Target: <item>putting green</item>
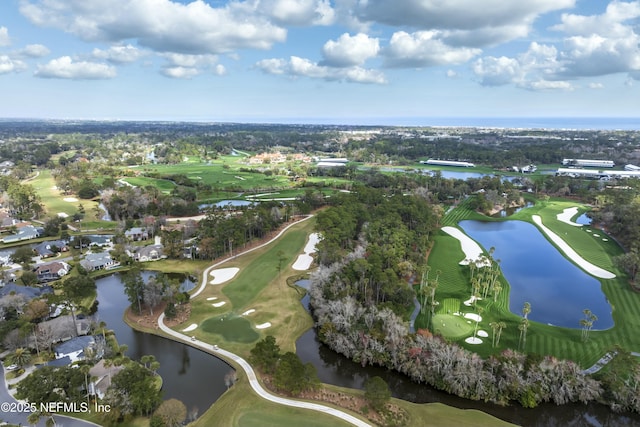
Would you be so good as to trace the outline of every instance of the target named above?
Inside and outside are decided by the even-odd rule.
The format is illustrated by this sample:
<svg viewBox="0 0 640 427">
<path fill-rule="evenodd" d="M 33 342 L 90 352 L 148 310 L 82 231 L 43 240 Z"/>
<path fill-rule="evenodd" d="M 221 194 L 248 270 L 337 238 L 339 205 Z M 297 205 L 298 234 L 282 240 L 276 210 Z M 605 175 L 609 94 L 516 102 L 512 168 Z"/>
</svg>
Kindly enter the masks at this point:
<svg viewBox="0 0 640 427">
<path fill-rule="evenodd" d="M 242 343 L 251 343 L 257 341 L 261 336 L 251 327 L 251 323 L 246 319 L 242 317 L 230 316 L 219 316 L 217 317 L 210 318 L 202 322 L 201 329 L 206 332 L 221 335 L 225 340 Z"/>
<path fill-rule="evenodd" d="M 455 339 L 470 336 L 473 332 L 475 322 L 467 323 L 467 320 L 461 316 L 455 316 L 451 314 L 436 314 L 433 318 L 433 327 L 434 331 L 438 332 L 445 337 Z"/>
</svg>

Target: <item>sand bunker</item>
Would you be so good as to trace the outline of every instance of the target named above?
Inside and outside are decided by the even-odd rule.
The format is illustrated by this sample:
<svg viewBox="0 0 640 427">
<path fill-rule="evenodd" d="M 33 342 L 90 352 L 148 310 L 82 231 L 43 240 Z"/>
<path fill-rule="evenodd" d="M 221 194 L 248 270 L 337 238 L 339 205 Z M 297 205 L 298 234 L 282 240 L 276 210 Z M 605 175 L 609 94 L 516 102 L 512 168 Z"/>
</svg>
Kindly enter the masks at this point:
<svg viewBox="0 0 640 427">
<path fill-rule="evenodd" d="M 480 261 L 482 259 L 483 251 L 481 247 L 473 240 L 456 227 L 447 226 L 442 228 L 443 231 L 460 241 L 462 250 L 465 255 L 465 259 L 458 264 L 463 265 L 467 265 L 473 261 L 480 267 L 490 265 L 489 261 L 485 260 L 484 262 Z"/>
<path fill-rule="evenodd" d="M 586 272 L 596 277 L 604 279 L 611 279 L 616 277 L 616 275 L 608 271 L 594 265 L 587 261 L 574 251 L 565 241 L 552 231 L 543 225 L 540 215 L 533 215 L 532 218 L 534 222 L 560 249 L 565 255 Z"/>
<path fill-rule="evenodd" d="M 241 316 L 245 316 L 250 314 L 256 311 L 254 310 L 256 309 L 250 309 L 248 310 L 241 314 L 243 315 Z"/>
<path fill-rule="evenodd" d="M 213 303 L 212 306 L 216 307 L 220 307 L 226 304 L 226 302 L 222 301 L 223 302 Z"/>
<path fill-rule="evenodd" d="M 465 313 L 464 316 L 464 318 L 470 319 L 474 321 L 480 322 L 482 319 L 482 317 L 474 313 Z"/>
<path fill-rule="evenodd" d="M 74 197 L 65 197 L 63 200 L 66 202 L 78 202 L 78 199 Z"/>
<path fill-rule="evenodd" d="M 229 268 L 225 268 L 213 270 L 209 273 L 214 279 L 209 282 L 211 285 L 216 285 L 221 284 L 232 279 L 238 272 L 240 268 L 234 267 Z"/>
<path fill-rule="evenodd" d="M 217 297 L 210 297 L 206 299 L 208 300 L 206 301 L 211 301 L 216 300 L 219 298 Z"/>
<path fill-rule="evenodd" d="M 579 224 L 572 221 L 571 220 L 578 212 L 578 208 L 576 207 L 570 207 L 572 208 L 567 208 L 563 210 L 563 212 L 557 215 L 557 219 L 560 221 L 573 226 L 581 227 L 582 225 L 583 224 Z"/>
<path fill-rule="evenodd" d="M 192 324 L 186 328 L 182 330 L 184 332 L 188 332 L 192 331 L 196 329 L 198 325 L 194 323 L 195 324 Z"/>
<path fill-rule="evenodd" d="M 471 296 L 471 298 L 463 302 L 464 305 L 466 306 L 470 306 L 477 300 L 482 300 L 482 298 L 478 297 L 476 298 L 475 296 Z"/>
<path fill-rule="evenodd" d="M 470 337 L 465 339 L 465 342 L 469 343 L 467 344 L 472 344 L 476 345 L 478 344 L 482 344 L 483 341 L 479 338 L 475 337 Z"/>
<path fill-rule="evenodd" d="M 267 328 L 271 326 L 271 324 L 270 322 L 266 322 L 256 326 L 257 329 L 263 329 Z"/>
<path fill-rule="evenodd" d="M 479 330 L 478 332 L 477 330 L 477 336 L 482 337 L 486 337 L 484 338 L 488 337 L 488 333 L 487 332 L 483 330 Z"/>
<path fill-rule="evenodd" d="M 316 253 L 316 246 L 320 239 L 319 234 L 317 233 L 310 233 L 309 240 L 305 246 L 304 250 L 304 254 L 300 254 L 297 258 L 292 267 L 295 270 L 308 270 L 313 262 L 313 257 L 309 254 Z"/>
<path fill-rule="evenodd" d="M 61 218 L 68 218 L 69 216 L 69 215 L 63 212 L 59 212 L 58 214 L 57 212 L 57 216 Z"/>
</svg>

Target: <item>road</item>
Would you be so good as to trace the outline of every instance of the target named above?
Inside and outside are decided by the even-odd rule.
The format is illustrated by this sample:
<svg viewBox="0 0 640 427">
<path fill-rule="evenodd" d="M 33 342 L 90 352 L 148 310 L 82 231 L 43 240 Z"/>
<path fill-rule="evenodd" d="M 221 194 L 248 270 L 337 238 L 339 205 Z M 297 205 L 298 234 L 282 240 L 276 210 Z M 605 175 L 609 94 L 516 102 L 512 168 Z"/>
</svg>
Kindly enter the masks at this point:
<svg viewBox="0 0 640 427">
<path fill-rule="evenodd" d="M 280 397 L 272 394 L 262 387 L 257 378 L 255 372 L 249 363 L 238 355 L 199 340 L 194 340 L 188 336 L 171 329 L 164 324 L 164 313 L 158 318 L 158 324 L 161 330 L 174 338 L 192 346 L 229 360 L 236 362 L 245 372 L 252 388 L 260 397 L 274 403 L 293 407 L 312 410 L 320 412 L 337 417 L 358 427 L 371 427 L 371 425 L 345 412 L 330 407 L 315 403 L 301 401 Z"/>
</svg>

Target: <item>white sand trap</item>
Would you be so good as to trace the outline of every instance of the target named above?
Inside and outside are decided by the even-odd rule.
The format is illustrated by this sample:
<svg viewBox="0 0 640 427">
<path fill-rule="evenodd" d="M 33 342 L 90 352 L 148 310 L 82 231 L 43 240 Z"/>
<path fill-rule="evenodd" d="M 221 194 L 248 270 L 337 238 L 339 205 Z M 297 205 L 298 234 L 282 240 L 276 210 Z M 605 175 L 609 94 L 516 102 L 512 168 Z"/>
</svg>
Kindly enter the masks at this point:
<svg viewBox="0 0 640 427">
<path fill-rule="evenodd" d="M 449 226 L 444 226 L 442 230 L 453 237 L 460 241 L 462 250 L 465 255 L 465 259 L 458 264 L 463 265 L 468 265 L 471 261 L 475 262 L 479 267 L 484 266 L 489 266 L 488 260 L 483 263 L 479 261 L 483 254 L 483 250 L 478 244 L 459 229 Z"/>
<path fill-rule="evenodd" d="M 210 272 L 210 275 L 214 278 L 209 283 L 213 285 L 221 284 L 227 281 L 232 279 L 238 272 L 240 268 L 234 267 L 230 267 L 232 268 L 227 268 L 217 269 Z"/>
<path fill-rule="evenodd" d="M 475 337 L 469 337 L 464 340 L 469 344 L 474 344 L 472 345 L 482 344 L 483 341 L 479 338 Z"/>
<path fill-rule="evenodd" d="M 243 313 L 242 312 L 242 316 L 246 316 L 256 311 L 254 310 L 256 309 L 250 309 L 248 310 Z"/>
<path fill-rule="evenodd" d="M 488 333 L 486 331 L 482 330 L 478 330 L 477 332 L 477 336 L 486 338 L 487 336 L 488 338 Z"/>
<path fill-rule="evenodd" d="M 304 250 L 304 254 L 300 254 L 292 266 L 292 269 L 300 271 L 301 270 L 308 270 L 313 262 L 313 257 L 309 254 L 316 253 L 316 246 L 320 239 L 319 234 L 317 233 L 310 233 L 309 240 L 305 246 Z"/>
<path fill-rule="evenodd" d="M 473 313 L 465 313 L 464 316 L 464 318 L 471 319 L 471 320 L 479 322 L 482 321 L 482 317 L 477 314 Z"/>
<path fill-rule="evenodd" d="M 198 325 L 194 323 L 195 324 L 192 324 L 186 328 L 182 330 L 184 332 L 188 332 L 192 331 L 196 329 Z"/>
<path fill-rule="evenodd" d="M 68 218 L 69 216 L 69 215 L 63 212 L 59 212 L 58 214 L 57 212 L 57 216 L 61 218 Z"/>
<path fill-rule="evenodd" d="M 210 297 L 206 299 L 208 300 L 206 301 L 211 301 L 216 300 L 219 298 L 217 297 Z"/>
<path fill-rule="evenodd" d="M 313 257 L 307 254 L 300 254 L 292 266 L 292 269 L 300 271 L 301 270 L 308 270 L 310 267 L 313 261 Z"/>
<path fill-rule="evenodd" d="M 572 221 L 571 220 L 578 212 L 578 208 L 576 207 L 570 207 L 572 208 L 567 208 L 563 210 L 563 212 L 557 215 L 557 219 L 560 221 L 570 225 L 575 226 L 581 227 L 582 225 L 583 224 L 579 224 Z"/>
<path fill-rule="evenodd" d="M 599 234 L 595 234 L 594 232 L 593 236 L 596 237 L 600 237 L 600 235 Z"/>
<path fill-rule="evenodd" d="M 590 233 L 593 231 L 589 229 L 585 230 Z"/>
<path fill-rule="evenodd" d="M 609 240 L 606 238 L 604 238 L 601 240 L 606 242 Z"/>
<path fill-rule="evenodd" d="M 271 324 L 270 322 L 266 322 L 256 326 L 257 329 L 263 329 L 267 328 L 271 326 Z"/>
<path fill-rule="evenodd" d="M 65 197 L 63 200 L 66 202 L 78 202 L 78 199 L 74 197 Z"/>
<path fill-rule="evenodd" d="M 616 277 L 616 275 L 608 271 L 594 265 L 587 261 L 575 252 L 565 241 L 552 231 L 543 225 L 540 215 L 533 215 L 532 218 L 534 222 L 561 250 L 565 255 L 586 272 L 596 277 L 606 279 L 611 279 Z"/>
<path fill-rule="evenodd" d="M 213 303 L 212 306 L 216 307 L 220 307 L 226 304 L 226 302 L 222 301 L 223 302 Z"/>
<path fill-rule="evenodd" d="M 471 298 L 463 302 L 463 304 L 467 306 L 471 306 L 476 300 L 482 300 L 482 298 L 478 297 L 477 299 L 475 296 L 471 296 Z"/>
</svg>

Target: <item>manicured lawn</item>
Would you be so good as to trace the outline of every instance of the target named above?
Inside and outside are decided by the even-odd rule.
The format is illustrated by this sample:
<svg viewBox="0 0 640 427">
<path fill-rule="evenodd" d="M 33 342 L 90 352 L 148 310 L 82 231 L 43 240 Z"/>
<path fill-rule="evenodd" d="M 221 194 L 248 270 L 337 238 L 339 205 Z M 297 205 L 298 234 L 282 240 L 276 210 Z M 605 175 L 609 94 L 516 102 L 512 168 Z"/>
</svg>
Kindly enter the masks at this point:
<svg viewBox="0 0 640 427">
<path fill-rule="evenodd" d="M 472 322 L 460 316 L 455 316 L 452 314 L 436 314 L 433 319 L 433 328 L 435 332 L 440 334 L 449 339 L 465 338 L 472 335 L 474 330 L 475 322 Z"/>
<path fill-rule="evenodd" d="M 269 402 L 254 394 L 243 375 L 239 382 L 237 383 L 218 399 L 214 405 L 191 425 L 195 427 L 224 426 L 229 427 L 296 427 L 300 426 L 319 427 L 331 426 L 344 427 L 352 425 L 335 417 L 317 412 L 284 406 Z"/>
<path fill-rule="evenodd" d="M 233 315 L 225 315 L 223 316 L 209 318 L 202 323 L 201 328 L 204 332 L 221 335 L 226 340 L 241 343 L 252 343 L 257 341 L 260 336 L 252 327 L 251 323 L 247 319 Z"/>
<path fill-rule="evenodd" d="M 238 267 L 239 271 L 233 279 L 221 285 L 208 285 L 202 293 L 191 302 L 191 317 L 174 330 L 180 331 L 193 323 L 199 324 L 199 328 L 189 333 L 204 341 L 215 343 L 246 358 L 257 341 L 267 335 L 274 335 L 283 351 L 294 351 L 297 338 L 306 330 L 312 326 L 312 320 L 300 302 L 301 296 L 296 289 L 287 285 L 287 277 L 301 273 L 291 270 L 291 266 L 304 247 L 308 236 L 313 230 L 314 220 L 311 219 L 295 225 L 283 236 L 265 247 L 235 258 L 222 265 L 221 268 Z M 239 319 L 230 324 L 235 326 L 226 332 L 223 328 L 228 327 L 228 319 Z M 263 329 L 255 329 L 256 325 L 271 323 L 270 327 Z M 277 266 L 282 258 L 282 272 L 278 272 Z M 225 302 L 224 306 L 214 307 L 218 302 Z M 248 310 L 255 310 L 245 316 L 240 316 Z"/>
<path fill-rule="evenodd" d="M 579 215 L 589 208 L 574 202 L 562 200 L 549 200 L 518 212 L 505 220 L 520 220 L 531 222 L 531 215 L 540 215 L 544 225 L 560 236 L 579 254 L 588 261 L 617 275 L 616 279 L 600 280 L 603 291 L 612 307 L 615 326 L 607 331 L 592 331 L 588 342 L 582 342 L 580 328 L 561 328 L 531 321 L 528 331 L 525 351 L 577 361 L 584 367 L 590 366 L 606 352 L 617 344 L 630 351 L 640 351 L 640 334 L 636 334 L 640 327 L 640 295 L 631 290 L 623 273 L 613 265 L 612 257 L 622 253 L 622 249 L 610 239 L 603 242 L 604 233 L 587 226 L 579 227 L 572 226 L 558 220 L 556 216 L 567 208 L 579 206 Z M 458 264 L 464 256 L 457 240 L 441 232 L 435 238 L 435 243 L 428 260 L 433 270 L 443 270 L 435 298 L 440 301 L 449 298 L 467 299 L 471 293 L 469 268 Z M 484 309 L 479 328 L 491 333 L 490 322 L 504 321 L 506 325 L 498 348 L 491 348 L 491 339 L 486 339 L 482 345 L 467 345 L 461 338 L 458 343 L 483 356 L 497 353 L 507 348 L 517 349 L 519 339 L 520 307 L 511 307 L 517 314 L 509 312 L 509 285 L 502 279 L 503 289 L 496 302 L 492 300 L 481 301 L 477 304 Z M 468 209 L 464 201 L 458 208 L 449 212 L 443 220 L 443 224 L 454 226 L 460 221 L 465 219 L 504 220 L 484 217 Z M 416 321 L 416 326 L 425 325 L 422 314 Z M 594 233 L 601 235 L 594 237 Z"/>
</svg>

